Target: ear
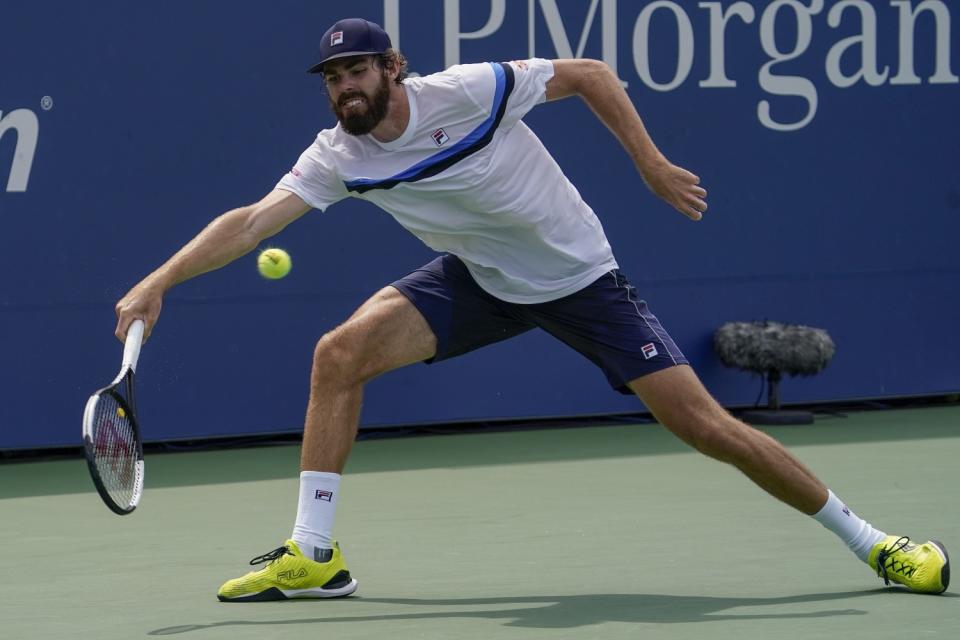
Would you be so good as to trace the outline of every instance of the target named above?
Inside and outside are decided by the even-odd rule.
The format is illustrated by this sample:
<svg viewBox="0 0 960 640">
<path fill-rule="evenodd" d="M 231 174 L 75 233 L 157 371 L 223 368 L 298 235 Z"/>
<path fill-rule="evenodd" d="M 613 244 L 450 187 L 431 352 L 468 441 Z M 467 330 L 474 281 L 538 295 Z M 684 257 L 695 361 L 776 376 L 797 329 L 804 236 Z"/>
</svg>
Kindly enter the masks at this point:
<svg viewBox="0 0 960 640">
<path fill-rule="evenodd" d="M 397 57 L 394 55 L 383 55 L 376 58 L 379 62 L 383 69 L 383 72 L 387 74 L 391 81 L 391 82 L 395 82 L 396 79 L 400 72 L 400 66 Z"/>
</svg>

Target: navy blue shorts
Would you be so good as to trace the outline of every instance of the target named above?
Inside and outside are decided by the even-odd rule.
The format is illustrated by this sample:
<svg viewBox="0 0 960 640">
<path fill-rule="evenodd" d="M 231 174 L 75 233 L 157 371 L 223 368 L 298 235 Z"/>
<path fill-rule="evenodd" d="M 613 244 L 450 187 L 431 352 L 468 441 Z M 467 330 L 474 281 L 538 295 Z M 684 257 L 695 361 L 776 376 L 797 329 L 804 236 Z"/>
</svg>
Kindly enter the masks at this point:
<svg viewBox="0 0 960 640">
<path fill-rule="evenodd" d="M 428 363 L 452 358 L 490 344 L 507 339 L 539 327 L 582 354 L 602 369 L 613 389 L 629 394 L 628 382 L 661 369 L 688 362 L 654 315 L 619 270 L 612 270 L 578 292 L 553 301 L 533 304 L 519 304 L 502 301 L 489 294 L 478 286 L 463 263 L 453 255 L 445 255 L 391 284 L 408 298 L 425 318 L 437 338 L 437 352 Z"/>
</svg>

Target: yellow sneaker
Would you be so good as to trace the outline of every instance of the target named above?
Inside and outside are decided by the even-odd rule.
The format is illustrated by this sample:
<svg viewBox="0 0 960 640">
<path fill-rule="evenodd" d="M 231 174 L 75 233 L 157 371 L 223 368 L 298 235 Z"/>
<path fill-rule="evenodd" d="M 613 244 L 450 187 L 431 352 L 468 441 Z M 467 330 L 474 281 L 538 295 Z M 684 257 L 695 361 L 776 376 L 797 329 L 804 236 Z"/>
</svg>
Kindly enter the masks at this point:
<svg viewBox="0 0 960 640">
<path fill-rule="evenodd" d="M 268 561 L 267 567 L 224 583 L 216 595 L 221 602 L 252 602 L 282 600 L 297 598 L 328 598 L 351 595 L 357 588 L 358 582 L 352 579 L 336 542 L 328 556 L 316 561 L 305 557 L 293 540 L 287 540 L 283 546 L 250 561 L 251 566 Z"/>
<path fill-rule="evenodd" d="M 935 540 L 918 545 L 910 543 L 909 537 L 888 536 L 874 546 L 868 557 L 868 563 L 888 585 L 892 582 L 900 584 L 915 592 L 937 594 L 942 593 L 948 588 L 950 575 L 948 554 L 943 544 Z"/>
</svg>

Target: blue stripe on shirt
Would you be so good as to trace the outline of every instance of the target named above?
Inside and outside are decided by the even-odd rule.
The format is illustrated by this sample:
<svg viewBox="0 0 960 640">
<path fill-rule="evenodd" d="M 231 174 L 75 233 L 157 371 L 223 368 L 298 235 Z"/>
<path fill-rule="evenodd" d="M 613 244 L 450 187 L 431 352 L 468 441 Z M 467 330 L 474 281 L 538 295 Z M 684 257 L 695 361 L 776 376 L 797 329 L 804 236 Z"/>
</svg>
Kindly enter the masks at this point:
<svg viewBox="0 0 960 640">
<path fill-rule="evenodd" d="M 486 146 L 491 140 L 504 114 L 507 100 L 514 86 L 513 70 L 508 63 L 489 63 L 493 69 L 496 83 L 495 92 L 490 116 L 452 147 L 434 154 L 420 162 L 393 176 L 385 179 L 375 179 L 363 178 L 343 182 L 347 190 L 361 193 L 374 189 L 388 189 L 402 182 L 413 182 L 435 175 Z"/>
</svg>

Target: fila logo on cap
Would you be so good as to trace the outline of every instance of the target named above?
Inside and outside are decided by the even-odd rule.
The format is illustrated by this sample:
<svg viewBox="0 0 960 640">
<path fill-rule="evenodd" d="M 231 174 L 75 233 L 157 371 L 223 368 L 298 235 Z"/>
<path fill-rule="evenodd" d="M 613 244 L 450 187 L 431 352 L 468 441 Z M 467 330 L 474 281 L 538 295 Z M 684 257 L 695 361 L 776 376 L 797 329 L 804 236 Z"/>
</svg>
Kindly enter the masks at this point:
<svg viewBox="0 0 960 640">
<path fill-rule="evenodd" d="M 441 146 L 450 139 L 442 128 L 440 128 L 433 132 L 431 136 L 437 146 Z"/>
<path fill-rule="evenodd" d="M 658 355 L 658 352 L 654 343 L 649 343 L 640 348 L 644 355 L 645 359 L 650 359 Z"/>
<path fill-rule="evenodd" d="M 330 45 L 332 46 L 339 45 L 343 44 L 343 31 L 338 31 L 331 34 L 330 39 L 331 37 Z"/>
</svg>

